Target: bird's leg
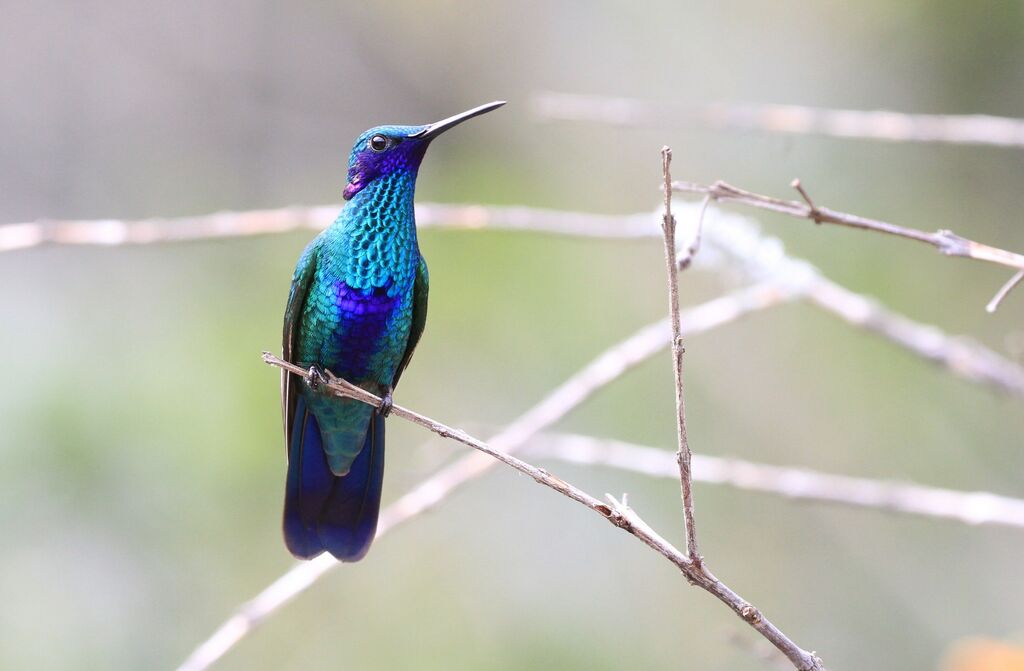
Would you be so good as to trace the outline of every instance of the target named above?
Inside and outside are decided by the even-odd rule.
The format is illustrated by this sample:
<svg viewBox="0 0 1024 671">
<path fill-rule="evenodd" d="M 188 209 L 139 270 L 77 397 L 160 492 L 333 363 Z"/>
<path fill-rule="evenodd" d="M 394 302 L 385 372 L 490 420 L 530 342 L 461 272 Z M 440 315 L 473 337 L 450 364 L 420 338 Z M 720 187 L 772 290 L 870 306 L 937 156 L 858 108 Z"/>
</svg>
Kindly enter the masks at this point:
<svg viewBox="0 0 1024 671">
<path fill-rule="evenodd" d="M 304 378 L 305 382 L 311 390 L 316 391 L 323 385 L 329 381 L 322 367 L 315 365 L 310 366 Z"/>
<path fill-rule="evenodd" d="M 375 411 L 385 418 L 391 413 L 393 406 L 393 387 L 389 385 L 384 390 L 381 404 Z"/>
</svg>

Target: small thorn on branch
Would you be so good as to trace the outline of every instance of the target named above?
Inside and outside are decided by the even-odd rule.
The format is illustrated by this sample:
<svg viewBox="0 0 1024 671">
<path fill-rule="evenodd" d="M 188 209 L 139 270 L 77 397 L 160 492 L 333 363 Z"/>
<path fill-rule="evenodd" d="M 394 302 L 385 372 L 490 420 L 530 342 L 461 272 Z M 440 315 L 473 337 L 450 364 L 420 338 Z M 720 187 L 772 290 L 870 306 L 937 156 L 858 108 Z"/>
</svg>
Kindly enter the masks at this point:
<svg viewBox="0 0 1024 671">
<path fill-rule="evenodd" d="M 791 183 L 790 186 L 796 190 L 807 204 L 809 208 L 808 215 L 816 224 L 821 225 L 823 222 L 820 212 L 802 185 L 800 178 L 794 178 Z"/>
<path fill-rule="evenodd" d="M 993 298 L 986 306 L 986 311 L 990 313 L 994 313 L 1005 298 L 1014 288 L 1024 280 L 1024 270 L 1021 270 L 1011 277 L 1000 289 Z"/>
<path fill-rule="evenodd" d="M 705 197 L 702 204 L 699 216 L 694 237 L 685 254 L 678 261 L 677 266 L 679 271 L 685 270 L 691 265 L 693 260 L 700 249 L 702 238 L 702 234 L 704 221 L 707 210 L 713 197 L 709 192 Z"/>
</svg>

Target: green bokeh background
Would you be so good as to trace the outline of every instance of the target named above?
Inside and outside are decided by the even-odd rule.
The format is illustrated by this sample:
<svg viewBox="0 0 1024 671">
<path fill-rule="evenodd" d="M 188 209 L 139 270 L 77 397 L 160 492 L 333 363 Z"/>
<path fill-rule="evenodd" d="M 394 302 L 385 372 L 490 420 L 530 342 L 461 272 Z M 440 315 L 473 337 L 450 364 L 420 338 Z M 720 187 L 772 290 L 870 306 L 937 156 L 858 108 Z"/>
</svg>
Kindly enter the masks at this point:
<svg viewBox="0 0 1024 671">
<path fill-rule="evenodd" d="M 378 122 L 426 122 L 497 97 L 511 101 L 504 110 L 462 127 L 432 148 L 418 185 L 420 200 L 525 205 L 611 213 L 650 210 L 658 202 L 659 146 L 673 145 L 677 178 L 718 179 L 781 196 L 799 175 L 819 203 L 928 230 L 943 228 L 1012 249 L 1024 249 L 1024 151 L 894 144 L 714 131 L 690 124 L 647 130 L 538 122 L 529 112 L 530 94 L 543 89 L 623 96 L 676 104 L 725 101 L 1024 116 L 1024 6 L 1017 2 L 605 2 L 437 3 L 86 2 L 5 3 L 0 31 L 0 219 L 142 217 L 337 201 L 352 137 Z M 0 345 L 5 361 L 0 401 L 0 669 L 171 669 L 232 610 L 292 564 L 278 531 L 284 472 L 277 375 L 258 362 L 259 351 L 277 348 L 288 278 L 309 233 L 132 248 L 45 248 L 0 257 Z M 282 611 L 222 661 L 220 669 L 762 669 L 765 664 L 732 639 L 758 640 L 718 602 L 689 586 L 669 564 L 579 507 L 504 469 L 463 489 L 435 511 L 378 542 L 365 562 L 339 569 Z M 692 443 L 698 452 L 1024 496 L 1021 402 L 967 383 L 800 304 L 753 316 L 688 344 L 688 405 Z M 835 669 L 935 669 L 953 641 L 974 636 L 1024 637 L 1024 533 L 783 501 L 702 485 L 696 491 L 704 552 L 717 574 Z M 432 278 L 429 328 L 396 399 L 405 406 L 484 433 L 509 421 L 605 347 L 664 313 L 659 242 L 566 240 L 519 233 L 430 231 L 420 237 Z M 835 279 L 919 320 L 970 336 L 1020 360 L 1024 295 L 1014 295 L 994 317 L 981 308 L 1008 273 L 899 241 L 765 216 L 764 226 Z M 675 436 L 668 354 L 640 367 L 572 414 L 559 428 L 671 448 Z M 557 473 L 594 493 L 629 491 L 631 504 L 672 540 L 682 541 L 676 484 L 617 472 L 552 464 Z M 462 450 L 393 420 L 384 497 L 390 501 Z M 713 276 L 694 272 L 682 284 L 685 303 L 711 297 L 729 286 Z"/>
</svg>

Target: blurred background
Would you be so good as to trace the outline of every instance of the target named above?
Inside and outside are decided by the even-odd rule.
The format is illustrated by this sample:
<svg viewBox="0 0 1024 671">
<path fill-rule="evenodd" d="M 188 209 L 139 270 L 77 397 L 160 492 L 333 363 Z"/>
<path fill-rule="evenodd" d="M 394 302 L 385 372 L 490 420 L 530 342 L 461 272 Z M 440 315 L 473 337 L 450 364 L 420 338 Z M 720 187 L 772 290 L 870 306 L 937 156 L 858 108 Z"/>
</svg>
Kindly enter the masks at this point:
<svg viewBox="0 0 1024 671">
<path fill-rule="evenodd" d="M 717 180 L 789 198 L 789 180 L 799 175 L 818 203 L 927 230 L 944 228 L 1009 249 L 1024 250 L 1024 150 L 884 143 L 710 130 L 691 121 L 648 129 L 540 122 L 528 102 L 537 90 L 624 96 L 675 106 L 714 101 L 1024 116 L 1024 5 L 1018 2 L 649 2 L 155 2 L 4 2 L 0 41 L 0 223 L 50 218 L 133 218 L 340 201 L 349 147 L 356 134 L 378 122 L 425 123 L 495 98 L 509 105 L 446 136 L 431 149 L 418 182 L 421 201 L 512 204 L 606 213 L 652 211 L 659 199 L 659 147 L 673 145 L 677 179 Z M 0 257 L 0 349 L 6 354 L 0 401 L 0 669 L 172 669 L 235 608 L 293 564 L 280 536 L 284 455 L 276 372 L 259 363 L 259 351 L 279 348 L 282 313 L 293 265 L 312 233 L 140 247 L 32 249 Z M 591 514 L 505 469 L 462 489 L 438 509 L 377 542 L 366 561 L 337 570 L 270 620 L 221 662 L 219 669 L 762 669 L 755 634 L 710 596 L 690 588 L 672 566 Z M 767 311 L 686 344 L 691 445 L 701 453 L 1024 497 L 1021 401 L 962 380 L 799 303 Z M 698 484 L 696 494 L 703 550 L 717 574 L 834 669 L 938 669 L 956 642 L 975 637 L 1024 641 L 1024 533 L 807 504 Z M 504 232 L 430 230 L 420 236 L 432 279 L 429 327 L 395 401 L 484 435 L 511 420 L 604 348 L 664 314 L 660 241 L 596 241 Z M 982 308 L 1009 273 L 898 240 L 761 215 L 765 229 L 839 281 L 911 316 L 1021 359 L 1024 292 L 991 317 Z M 572 414 L 558 428 L 674 449 L 672 378 L 667 353 L 632 372 Z M 631 504 L 671 540 L 682 543 L 677 483 L 553 462 L 555 472 L 595 494 L 629 491 Z M 384 497 L 393 500 L 463 449 L 392 420 Z M 684 277 L 684 304 L 717 296 L 732 285 L 709 272 Z"/>
</svg>

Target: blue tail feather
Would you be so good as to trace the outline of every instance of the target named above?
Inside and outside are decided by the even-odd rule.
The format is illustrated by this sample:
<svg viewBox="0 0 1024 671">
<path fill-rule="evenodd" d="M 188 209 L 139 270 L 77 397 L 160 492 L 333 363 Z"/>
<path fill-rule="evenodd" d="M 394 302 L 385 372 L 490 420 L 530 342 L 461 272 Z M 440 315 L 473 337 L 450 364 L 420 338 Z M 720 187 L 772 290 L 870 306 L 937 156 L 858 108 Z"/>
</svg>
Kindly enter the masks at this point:
<svg viewBox="0 0 1024 671">
<path fill-rule="evenodd" d="M 317 529 L 320 539 L 328 551 L 337 558 L 344 561 L 357 561 L 366 554 L 375 536 L 381 496 L 384 465 L 384 418 L 373 412 L 363 446 L 347 475 L 335 478 L 335 483 L 321 515 Z"/>
<path fill-rule="evenodd" d="M 371 417 L 362 448 L 347 474 L 340 477 L 333 475 L 329 467 L 316 417 L 308 409 L 301 395 L 296 404 L 295 420 L 290 447 L 284 518 L 284 533 L 287 546 L 295 556 L 306 559 L 314 557 L 326 550 L 341 561 L 357 561 L 366 554 L 375 534 L 382 486 L 384 457 L 384 419 L 375 413 Z"/>
</svg>

